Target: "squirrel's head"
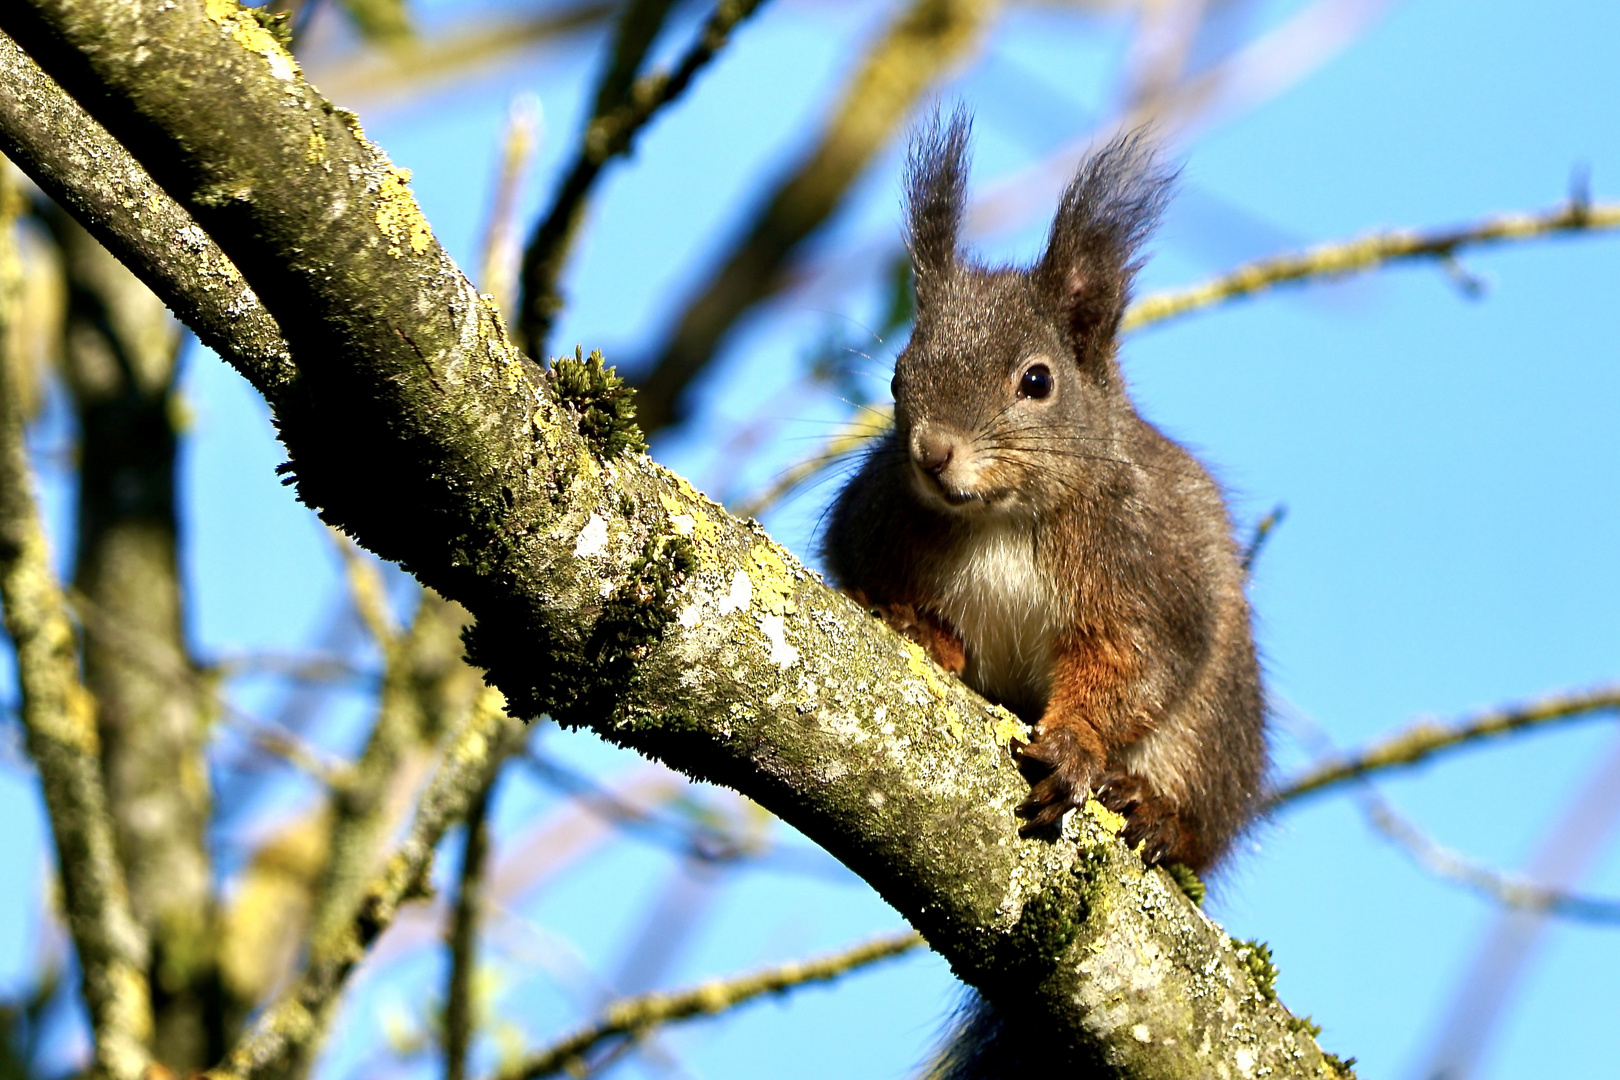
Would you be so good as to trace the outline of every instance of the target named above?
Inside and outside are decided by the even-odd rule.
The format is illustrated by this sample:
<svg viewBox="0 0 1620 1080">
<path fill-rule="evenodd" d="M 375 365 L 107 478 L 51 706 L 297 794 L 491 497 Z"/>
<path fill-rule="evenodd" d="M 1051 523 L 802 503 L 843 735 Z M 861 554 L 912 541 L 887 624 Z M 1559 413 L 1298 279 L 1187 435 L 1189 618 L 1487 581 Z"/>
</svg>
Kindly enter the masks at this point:
<svg viewBox="0 0 1620 1080">
<path fill-rule="evenodd" d="M 960 109 L 944 121 L 938 116 L 913 137 L 907 173 L 908 240 L 915 271 L 917 314 L 912 337 L 897 359 L 893 385 L 897 436 L 918 493 L 928 502 L 964 513 L 1039 511 L 1042 505 L 1071 497 L 1086 478 L 1117 467 L 1112 443 L 1119 416 L 1130 411 L 1116 360 L 1116 341 L 1141 246 L 1165 206 L 1173 176 L 1157 166 L 1150 143 L 1139 132 L 1117 138 L 1084 162 L 1063 195 L 1042 256 L 1029 269 L 985 268 L 963 254 L 958 243 L 965 199 L 970 120 Z"/>
</svg>

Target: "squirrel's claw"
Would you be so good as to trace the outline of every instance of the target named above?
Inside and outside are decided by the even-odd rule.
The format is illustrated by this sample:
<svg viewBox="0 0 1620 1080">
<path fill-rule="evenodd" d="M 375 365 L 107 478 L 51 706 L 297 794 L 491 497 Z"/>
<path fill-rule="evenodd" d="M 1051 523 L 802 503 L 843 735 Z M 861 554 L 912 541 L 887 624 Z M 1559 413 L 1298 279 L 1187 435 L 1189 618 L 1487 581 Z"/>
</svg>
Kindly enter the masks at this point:
<svg viewBox="0 0 1620 1080">
<path fill-rule="evenodd" d="M 1032 783 L 1030 795 L 1016 808 L 1016 813 L 1026 820 L 1019 830 L 1021 835 L 1028 836 L 1056 826 L 1068 810 L 1082 805 L 1090 791 L 1096 769 L 1091 759 L 1071 732 L 1063 728 L 1039 730 L 1031 743 L 1014 743 L 1012 748 L 1021 770 Z"/>
<path fill-rule="evenodd" d="M 1138 848 L 1145 865 L 1152 866 L 1167 861 L 1185 861 L 1185 853 L 1181 852 L 1184 840 L 1176 807 L 1168 800 L 1154 790 L 1141 777 L 1121 772 L 1106 774 L 1096 791 L 1096 798 L 1107 808 L 1126 817 L 1126 823 L 1120 836 L 1129 847 Z"/>
</svg>

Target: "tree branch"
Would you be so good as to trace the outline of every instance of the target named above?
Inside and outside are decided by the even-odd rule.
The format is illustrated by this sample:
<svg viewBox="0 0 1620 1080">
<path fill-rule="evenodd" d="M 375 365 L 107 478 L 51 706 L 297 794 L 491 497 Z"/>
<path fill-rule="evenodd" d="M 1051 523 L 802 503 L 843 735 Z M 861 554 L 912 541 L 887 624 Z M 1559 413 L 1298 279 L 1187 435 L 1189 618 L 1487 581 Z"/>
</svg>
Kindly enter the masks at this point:
<svg viewBox="0 0 1620 1080">
<path fill-rule="evenodd" d="M 569 170 L 524 252 L 518 334 L 529 355 L 543 360 L 552 325 L 564 302 L 558 283 L 590 193 L 606 164 L 629 151 L 641 129 L 663 108 L 681 96 L 728 40 L 732 30 L 757 9 L 762 0 L 720 0 L 697 39 L 672 72 L 658 72 L 631 81 L 671 6 L 670 0 L 633 0 L 625 10 L 609 64 L 598 87 L 595 107 Z"/>
<path fill-rule="evenodd" d="M 812 149 L 770 195 L 708 283 L 695 292 L 670 339 L 642 382 L 637 413 L 647 431 L 654 431 L 680 418 L 679 400 L 688 385 L 709 362 L 723 337 L 741 315 L 777 290 L 782 269 L 797 247 L 837 209 L 848 189 L 908 115 L 919 97 L 975 45 L 998 9 L 1000 0 L 912 0 L 864 59 Z"/>
<path fill-rule="evenodd" d="M 112 1080 L 140 1080 L 151 1062 L 147 1045 L 152 1033 L 152 1012 L 147 987 L 147 942 L 133 915 L 115 843 L 101 773 L 95 703 L 79 681 L 77 647 L 61 591 L 51 568 L 44 531 L 34 502 L 13 358 L 4 353 L 7 335 L 0 331 L 0 589 L 5 625 L 15 650 L 28 749 L 37 766 L 55 842 L 67 918 L 79 956 L 82 989 L 95 1037 L 94 1075 Z M 14 227 L 23 199 L 7 172 L 0 172 L 0 330 L 13 317 L 18 273 Z"/>
<path fill-rule="evenodd" d="M 466 817 L 465 835 L 448 938 L 449 955 L 444 1026 L 445 1080 L 466 1080 L 468 1057 L 476 1030 L 477 1020 L 474 996 L 474 983 L 478 959 L 478 939 L 489 845 L 488 813 L 497 773 L 492 771 L 488 782 L 480 788 Z"/>
<path fill-rule="evenodd" d="M 406 837 L 364 891 L 361 903 L 351 913 L 339 941 L 312 959 L 288 988 L 267 1008 L 222 1064 L 205 1074 L 215 1080 L 244 1080 L 262 1075 L 305 1046 L 320 1027 L 320 1020 L 345 984 L 349 974 L 378 936 L 392 924 L 402 903 L 426 894 L 434 849 L 449 827 L 464 817 L 475 793 L 487 780 L 504 744 L 522 729 L 505 715 L 499 693 L 488 689 L 449 740 L 437 771 L 417 805 L 416 816 Z"/>
<path fill-rule="evenodd" d="M 1400 814 L 1369 786 L 1360 796 L 1363 812 L 1371 826 L 1405 851 L 1410 858 L 1433 875 L 1462 885 L 1506 907 L 1537 912 L 1604 925 L 1620 925 L 1620 901 L 1576 894 L 1549 887 L 1516 874 L 1507 874 L 1469 859 L 1437 842 Z"/>
<path fill-rule="evenodd" d="M 1607 231 L 1620 228 L 1620 203 L 1593 204 L 1578 196 L 1563 205 L 1539 213 L 1499 215 L 1460 227 L 1422 231 L 1402 230 L 1374 233 L 1354 240 L 1327 244 L 1301 253 L 1276 256 L 1251 263 L 1195 286 L 1148 295 L 1133 304 L 1126 314 L 1122 329 L 1129 331 L 1253 295 L 1279 285 L 1340 278 L 1373 270 L 1394 262 L 1431 260 L 1450 265 L 1460 251 L 1473 248 L 1572 233 Z"/>
<path fill-rule="evenodd" d="M 1147 870 L 1115 837 L 1123 822 L 1094 804 L 1070 817 L 1062 844 L 1019 837 L 1014 809 L 1028 791 L 1006 751 L 1023 726 L 929 664 L 923 654 L 810 573 L 753 524 L 737 521 L 643 455 L 604 456 L 607 443 L 580 415 L 608 387 L 548 380 L 505 340 L 496 317 L 434 239 L 398 171 L 300 79 L 273 41 L 255 37 L 251 16 L 197 0 L 29 0 L 0 7 L 0 23 L 76 93 L 219 242 L 276 316 L 300 360 L 299 378 L 277 402 L 301 497 L 325 517 L 475 612 L 469 650 L 519 715 L 549 714 L 751 796 L 844 861 L 910 920 L 970 983 L 1049 1033 L 1054 1053 L 1103 1059 L 1117 1076 L 1201 1075 L 1241 1060 L 1276 1077 L 1333 1074 L 1307 1029 L 1261 989 L 1239 948 L 1160 872 Z M 242 1077 L 277 1055 L 331 993 L 380 922 L 368 916 L 343 959 L 310 971 L 231 1056 L 224 1074 Z M 472 785 L 454 789 L 461 808 Z"/>
<path fill-rule="evenodd" d="M 179 564 L 175 482 L 180 439 L 173 396 L 182 334 L 154 295 L 68 215 L 53 207 L 44 216 L 61 252 L 69 298 L 61 361 L 78 418 L 79 440 L 74 588 L 98 617 L 83 622 L 82 656 L 85 687 L 97 701 L 104 781 L 133 911 L 151 945 L 149 980 L 154 1010 L 153 1054 L 167 1067 L 181 1073 L 197 1072 L 217 1058 L 228 1043 L 220 992 L 212 864 L 206 842 L 211 800 L 205 751 L 209 701 L 184 639 L 185 607 Z"/>
<path fill-rule="evenodd" d="M 810 984 L 829 981 L 875 962 L 901 955 L 925 943 L 918 934 L 911 932 L 880 938 L 855 947 L 808 961 L 791 963 L 729 979 L 710 981 L 683 991 L 648 993 L 609 1004 L 597 1020 L 544 1049 L 531 1054 L 498 1072 L 492 1080 L 537 1080 L 586 1066 L 586 1055 L 604 1043 L 625 1037 L 640 1038 L 659 1025 L 701 1016 L 714 1016 L 760 997 Z"/>
<path fill-rule="evenodd" d="M 294 375 L 289 350 L 276 324 L 230 261 L 185 210 L 158 187 L 139 164 L 8 36 L 0 32 L 0 151 L 13 158 L 46 194 L 66 209 L 170 308 L 210 349 L 235 356 L 238 370 L 271 401 Z"/>
<path fill-rule="evenodd" d="M 1620 710 L 1620 687 L 1607 686 L 1579 692 L 1555 694 L 1523 705 L 1488 710 L 1450 725 L 1427 720 L 1376 742 L 1362 750 L 1328 758 L 1285 784 L 1267 799 L 1271 811 L 1303 798 L 1386 769 L 1410 767 L 1464 746 L 1603 711 Z"/>
</svg>

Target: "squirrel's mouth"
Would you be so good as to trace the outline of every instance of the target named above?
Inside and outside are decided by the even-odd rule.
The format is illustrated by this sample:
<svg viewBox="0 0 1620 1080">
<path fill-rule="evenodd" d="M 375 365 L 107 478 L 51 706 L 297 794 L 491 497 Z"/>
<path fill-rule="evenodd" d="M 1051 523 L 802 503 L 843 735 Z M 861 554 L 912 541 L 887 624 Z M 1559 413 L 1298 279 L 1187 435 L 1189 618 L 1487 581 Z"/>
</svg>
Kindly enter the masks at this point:
<svg viewBox="0 0 1620 1080">
<path fill-rule="evenodd" d="M 1001 488 L 984 489 L 960 487 L 943 478 L 932 475 L 924 470 L 914 470 L 914 488 L 924 502 L 941 505 L 953 512 L 970 514 L 991 509 L 1007 502 L 1012 494 L 1011 489 Z"/>
</svg>

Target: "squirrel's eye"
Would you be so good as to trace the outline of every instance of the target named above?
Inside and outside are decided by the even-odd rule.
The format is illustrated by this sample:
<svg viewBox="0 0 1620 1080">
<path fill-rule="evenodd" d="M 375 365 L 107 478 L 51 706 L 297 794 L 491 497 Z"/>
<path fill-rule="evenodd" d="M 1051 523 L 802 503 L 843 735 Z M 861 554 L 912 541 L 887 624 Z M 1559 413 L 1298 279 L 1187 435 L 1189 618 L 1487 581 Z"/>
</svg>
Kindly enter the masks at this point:
<svg viewBox="0 0 1620 1080">
<path fill-rule="evenodd" d="M 898 394 L 899 380 L 898 373 L 891 378 L 890 390 L 891 398 L 898 399 Z"/>
<path fill-rule="evenodd" d="M 1049 396 L 1053 387 L 1053 378 L 1049 367 L 1044 364 L 1035 364 L 1025 370 L 1020 379 L 1017 396 L 1021 398 L 1043 399 Z"/>
</svg>

